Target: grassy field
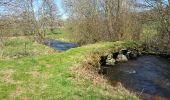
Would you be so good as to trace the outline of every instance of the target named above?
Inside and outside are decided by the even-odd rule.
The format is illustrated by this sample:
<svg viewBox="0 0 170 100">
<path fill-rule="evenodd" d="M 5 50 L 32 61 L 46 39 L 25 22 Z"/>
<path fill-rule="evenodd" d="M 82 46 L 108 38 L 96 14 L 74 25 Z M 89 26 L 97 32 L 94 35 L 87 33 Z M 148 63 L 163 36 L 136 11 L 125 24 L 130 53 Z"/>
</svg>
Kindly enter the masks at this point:
<svg viewBox="0 0 170 100">
<path fill-rule="evenodd" d="M 48 29 L 45 31 L 46 35 L 47 33 L 46 38 L 58 40 L 67 42 L 71 42 L 70 34 L 65 30 L 67 29 L 61 28 L 56 28 L 55 30 L 54 28 L 54 33 L 50 33 L 52 32 Z"/>
<path fill-rule="evenodd" d="M 107 86 L 102 85 L 103 83 L 95 85 L 94 85 L 92 80 L 86 79 L 82 76 L 78 76 L 77 74 L 72 72 L 70 69 L 74 66 L 78 64 L 90 54 L 96 52 L 112 48 L 116 46 L 131 46 L 134 44 L 130 42 L 125 43 L 121 42 L 108 42 L 106 43 L 101 43 L 93 44 L 77 48 L 71 49 L 65 52 L 58 54 L 47 55 L 39 56 L 33 56 L 20 59 L 8 60 L 1 60 L 0 63 L 0 100 L 13 99 L 18 100 L 22 99 L 27 100 L 38 100 L 42 99 L 47 100 L 55 99 L 64 100 L 101 100 L 105 99 L 122 100 L 126 99 L 127 100 L 136 100 L 137 98 L 122 87 L 115 87 L 113 91 L 111 88 L 110 90 L 105 87 Z M 114 91 L 114 93 L 110 92 Z"/>
<path fill-rule="evenodd" d="M 11 37 L 7 38 L 3 44 L 5 45 L 2 47 L 0 47 L 0 59 L 4 59 L 19 58 L 30 56 L 40 55 L 44 55 L 54 53 L 58 52 L 57 51 L 44 45 L 40 44 L 36 42 L 35 42 L 33 38 L 35 36 L 19 36 L 15 37 Z M 72 40 L 69 37 L 69 35 L 65 30 L 64 28 L 56 28 L 58 29 L 54 29 L 54 33 L 50 33 L 52 32 L 48 29 L 44 32 L 46 32 L 46 36 L 45 38 L 58 40 L 63 41 L 69 42 Z"/>
<path fill-rule="evenodd" d="M 55 50 L 52 49 L 44 45 L 38 43 L 34 41 L 32 36 L 28 37 L 20 36 L 18 37 L 10 37 L 4 42 L 4 46 L 2 47 L 0 47 L 0 59 L 4 59 L 19 58 L 27 56 L 42 55 L 48 54 L 51 53 L 56 53 Z"/>
</svg>

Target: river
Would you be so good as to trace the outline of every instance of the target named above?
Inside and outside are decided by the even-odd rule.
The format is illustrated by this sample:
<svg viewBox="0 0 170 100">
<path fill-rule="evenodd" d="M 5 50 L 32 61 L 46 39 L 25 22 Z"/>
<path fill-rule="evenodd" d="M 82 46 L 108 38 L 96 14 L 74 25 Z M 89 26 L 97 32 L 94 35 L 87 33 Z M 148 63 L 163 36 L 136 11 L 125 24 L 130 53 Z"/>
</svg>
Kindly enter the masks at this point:
<svg viewBox="0 0 170 100">
<path fill-rule="evenodd" d="M 44 40 L 44 44 L 49 46 L 59 51 L 65 51 L 72 48 L 78 47 L 79 46 L 75 43 L 64 42 L 57 40 L 46 40 L 48 39 Z"/>
<path fill-rule="evenodd" d="M 133 92 L 136 92 L 139 97 L 144 100 L 170 100 L 170 59 L 163 57 L 151 55 L 144 55 L 137 58 L 138 59 L 130 60 L 125 63 L 119 63 L 114 66 L 112 66 L 107 75 L 109 78 L 113 86 L 116 84 L 114 83 L 121 83 L 124 87 Z M 46 40 L 44 43 L 47 45 L 60 51 L 64 51 L 69 49 L 72 48 L 78 47 L 78 45 L 74 43 L 60 42 L 62 41 L 54 40 Z"/>
<path fill-rule="evenodd" d="M 124 63 L 120 63 L 115 66 L 112 67 L 108 74 L 108 78 L 109 77 L 112 84 L 113 86 L 114 84 L 119 82 L 120 83 L 128 89 L 132 91 L 137 93 L 138 97 L 139 95 L 141 99 L 146 100 L 163 100 L 165 99 L 170 100 L 170 60 L 166 58 L 158 56 L 148 55 L 144 55 L 134 60 L 129 60 L 128 62 Z"/>
</svg>

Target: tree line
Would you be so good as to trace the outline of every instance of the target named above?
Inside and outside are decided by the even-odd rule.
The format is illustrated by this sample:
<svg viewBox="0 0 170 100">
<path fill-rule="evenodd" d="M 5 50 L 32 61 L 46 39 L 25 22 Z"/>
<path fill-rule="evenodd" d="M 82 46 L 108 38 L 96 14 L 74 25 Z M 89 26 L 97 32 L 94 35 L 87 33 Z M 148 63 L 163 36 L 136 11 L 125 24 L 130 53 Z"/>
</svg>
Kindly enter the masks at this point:
<svg viewBox="0 0 170 100">
<path fill-rule="evenodd" d="M 81 45 L 103 41 L 126 41 L 130 40 L 141 41 L 147 44 L 147 48 L 166 53 L 169 53 L 170 48 L 169 44 L 170 40 L 170 0 L 62 0 L 63 4 L 63 7 L 68 18 L 64 22 L 65 28 L 67 28 L 68 32 L 71 33 L 70 38 L 72 38 Z M 1 44 L 5 37 L 19 35 L 34 35 L 36 41 L 41 42 L 43 37 L 45 37 L 46 33 L 45 31 L 48 27 L 53 34 L 55 27 L 60 25 L 63 20 L 61 20 L 60 15 L 59 8 L 57 7 L 56 0 L 0 0 L 0 36 Z"/>
<path fill-rule="evenodd" d="M 66 11 L 69 17 L 67 21 L 66 27 L 75 34 L 73 36 L 78 43 L 81 44 L 94 43 L 100 41 L 116 41 L 135 40 L 139 41 L 138 40 L 142 41 L 146 43 L 148 48 L 167 53 L 170 48 L 168 44 L 170 41 L 169 33 L 170 31 L 170 23 L 169 25 L 170 17 L 170 5 L 170 0 L 64 0 L 65 8 Z"/>
<path fill-rule="evenodd" d="M 70 18 L 68 24 L 69 22 L 70 26 L 74 26 L 75 27 L 71 27 L 74 32 L 78 36 L 80 40 L 79 39 L 80 44 L 89 43 L 94 43 L 100 41 L 112 41 L 121 40 L 134 39 L 138 40 L 141 29 L 140 27 L 141 25 L 140 21 L 138 19 L 138 15 L 137 10 L 138 10 L 135 6 L 136 3 L 135 0 L 65 0 L 66 11 L 68 12 L 69 18 Z"/>
<path fill-rule="evenodd" d="M 11 36 L 26 35 L 33 35 L 37 37 L 36 41 L 41 41 L 41 38 L 45 36 L 45 29 L 49 28 L 51 32 L 54 32 L 54 28 L 59 26 L 62 25 L 62 21 L 60 20 L 60 16 L 58 8 L 56 3 L 55 0 L 1 0 L 0 3 L 0 36 L 3 37 Z"/>
</svg>

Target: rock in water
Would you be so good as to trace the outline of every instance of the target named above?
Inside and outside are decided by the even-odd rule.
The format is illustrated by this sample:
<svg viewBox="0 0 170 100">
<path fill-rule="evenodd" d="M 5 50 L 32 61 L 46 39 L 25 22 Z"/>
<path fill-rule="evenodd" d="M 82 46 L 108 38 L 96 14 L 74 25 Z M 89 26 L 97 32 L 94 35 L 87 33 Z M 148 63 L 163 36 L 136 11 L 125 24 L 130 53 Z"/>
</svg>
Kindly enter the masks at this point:
<svg viewBox="0 0 170 100">
<path fill-rule="evenodd" d="M 114 55 L 110 54 L 107 56 L 107 60 L 109 60 L 113 58 L 113 56 Z"/>
<path fill-rule="evenodd" d="M 133 59 L 137 57 L 139 55 L 137 50 L 130 50 L 130 52 L 129 50 L 127 54 L 128 58 Z"/>
<path fill-rule="evenodd" d="M 115 65 L 116 60 L 112 58 L 113 59 L 107 59 L 106 61 L 106 65 L 111 65 L 111 66 Z"/>
<path fill-rule="evenodd" d="M 127 57 L 125 55 L 121 54 L 120 53 L 117 57 L 116 61 L 120 62 L 124 62 L 128 61 Z"/>
<path fill-rule="evenodd" d="M 127 58 L 130 59 L 131 51 L 128 51 L 126 55 Z"/>
</svg>

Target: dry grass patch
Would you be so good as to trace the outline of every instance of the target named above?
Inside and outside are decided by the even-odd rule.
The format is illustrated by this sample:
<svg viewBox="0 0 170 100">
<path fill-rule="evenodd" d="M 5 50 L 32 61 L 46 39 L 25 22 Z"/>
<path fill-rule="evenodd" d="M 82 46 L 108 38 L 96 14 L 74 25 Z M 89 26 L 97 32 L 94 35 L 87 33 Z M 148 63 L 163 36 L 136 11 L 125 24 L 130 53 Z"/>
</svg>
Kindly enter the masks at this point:
<svg viewBox="0 0 170 100">
<path fill-rule="evenodd" d="M 23 81 L 13 80 L 12 76 L 14 72 L 15 74 L 15 70 L 11 69 L 4 69 L 0 71 L 1 76 L 2 76 L 0 80 L 1 82 L 13 84 L 21 84 L 22 82 Z"/>
<path fill-rule="evenodd" d="M 18 97 L 23 93 L 25 92 L 23 91 L 27 91 L 26 90 L 20 87 L 16 87 L 18 88 L 9 95 L 9 99 L 11 100 L 17 97 Z M 23 100 L 27 100 L 25 97 Z"/>
</svg>

